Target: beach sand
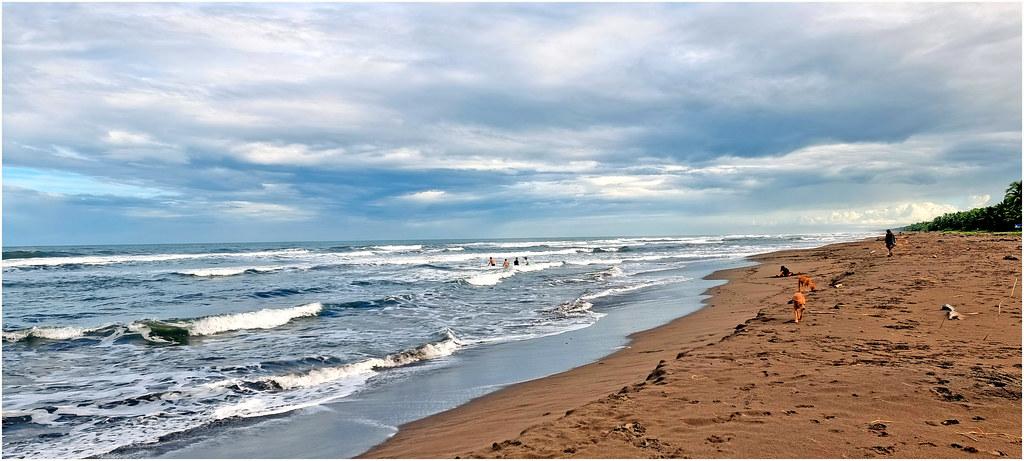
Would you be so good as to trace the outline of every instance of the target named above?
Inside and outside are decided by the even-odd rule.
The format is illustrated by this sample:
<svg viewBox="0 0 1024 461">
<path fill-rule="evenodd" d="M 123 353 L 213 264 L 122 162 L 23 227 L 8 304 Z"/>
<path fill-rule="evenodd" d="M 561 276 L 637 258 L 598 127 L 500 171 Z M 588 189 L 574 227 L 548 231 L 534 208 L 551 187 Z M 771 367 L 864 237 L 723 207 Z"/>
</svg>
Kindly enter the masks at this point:
<svg viewBox="0 0 1024 461">
<path fill-rule="evenodd" d="M 695 457 L 700 458 L 813 458 L 854 457 L 941 458 L 1019 458 L 1021 454 L 1021 260 L 1021 246 L 1020 235 L 902 234 L 894 258 L 887 258 L 881 239 L 755 256 L 760 265 L 718 272 L 709 277 L 730 281 L 708 291 L 712 296 L 704 309 L 663 326 L 633 335 L 631 346 L 594 363 L 544 378 L 514 385 L 454 409 L 402 426 L 397 435 L 361 456 L 366 457 L 436 458 L 471 457 L 541 458 L 556 457 L 603 458 Z M 796 289 L 796 278 L 772 278 L 782 265 L 814 277 L 818 289 L 809 295 L 804 321 L 794 325 L 791 306 L 786 304 Z M 940 307 L 948 302 L 964 314 L 962 320 L 948 320 Z M 840 288 L 828 286 L 834 277 L 842 277 Z"/>
</svg>

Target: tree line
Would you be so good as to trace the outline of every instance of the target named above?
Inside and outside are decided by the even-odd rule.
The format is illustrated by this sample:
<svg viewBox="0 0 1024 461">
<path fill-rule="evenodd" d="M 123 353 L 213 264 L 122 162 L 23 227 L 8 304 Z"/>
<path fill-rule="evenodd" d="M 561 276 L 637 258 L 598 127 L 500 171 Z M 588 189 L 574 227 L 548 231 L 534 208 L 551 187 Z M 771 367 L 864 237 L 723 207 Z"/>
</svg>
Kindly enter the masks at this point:
<svg viewBox="0 0 1024 461">
<path fill-rule="evenodd" d="M 992 206 L 977 208 L 965 211 L 948 213 L 935 218 L 931 221 L 922 222 L 906 226 L 901 230 L 912 231 L 1011 231 L 1016 230 L 1015 225 L 1020 224 L 1022 211 L 1021 194 L 1021 181 L 1015 181 L 1006 189 L 1006 193 L 1002 202 Z"/>
</svg>

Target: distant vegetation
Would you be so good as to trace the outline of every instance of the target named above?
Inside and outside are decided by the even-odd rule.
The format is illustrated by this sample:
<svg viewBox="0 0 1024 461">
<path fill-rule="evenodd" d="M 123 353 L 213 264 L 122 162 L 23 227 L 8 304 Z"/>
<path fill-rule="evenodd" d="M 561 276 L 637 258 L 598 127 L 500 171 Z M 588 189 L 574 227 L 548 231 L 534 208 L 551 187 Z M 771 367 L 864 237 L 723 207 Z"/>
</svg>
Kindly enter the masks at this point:
<svg viewBox="0 0 1024 461">
<path fill-rule="evenodd" d="M 923 222 L 910 225 L 902 229 L 909 231 L 990 231 L 995 232 L 1016 230 L 1015 225 L 1021 223 L 1022 204 L 1021 199 L 1021 181 L 1015 181 L 1008 187 L 1003 201 L 996 205 L 959 212 L 947 213 L 928 222 Z"/>
</svg>

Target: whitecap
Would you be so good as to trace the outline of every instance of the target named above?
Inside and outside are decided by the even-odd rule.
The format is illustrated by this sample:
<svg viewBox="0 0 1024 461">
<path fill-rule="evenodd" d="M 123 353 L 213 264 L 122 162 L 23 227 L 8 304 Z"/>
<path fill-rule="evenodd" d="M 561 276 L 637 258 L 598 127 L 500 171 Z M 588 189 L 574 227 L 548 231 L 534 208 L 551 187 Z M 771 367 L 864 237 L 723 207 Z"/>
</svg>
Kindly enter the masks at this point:
<svg viewBox="0 0 1024 461">
<path fill-rule="evenodd" d="M 481 286 L 492 286 L 498 284 L 503 279 L 513 276 L 516 273 L 510 269 L 502 270 L 491 271 L 470 277 L 466 279 L 466 282 L 472 285 Z"/>
<path fill-rule="evenodd" d="M 529 265 L 523 264 L 516 266 L 511 266 L 507 269 L 489 269 L 487 272 L 464 279 L 468 284 L 479 286 L 492 286 L 500 283 L 503 279 L 511 277 L 520 272 L 531 272 L 540 271 L 551 268 L 561 266 L 565 263 L 561 261 L 556 261 L 552 262 L 544 262 L 534 263 Z"/>
<path fill-rule="evenodd" d="M 93 329 L 79 327 L 65 326 L 59 327 L 32 327 L 28 329 L 8 331 L 3 331 L 2 336 L 5 341 L 16 342 L 30 338 L 35 338 L 57 340 L 63 340 L 74 339 L 84 336 Z"/>
<path fill-rule="evenodd" d="M 167 261 L 187 259 L 226 258 L 247 258 L 282 257 L 286 256 L 290 257 L 308 254 L 309 250 L 301 249 L 285 249 L 277 250 L 230 253 L 198 253 L 174 254 L 124 255 L 106 255 L 36 258 L 3 260 L 3 268 L 42 266 L 87 265 L 104 265 Z"/>
<path fill-rule="evenodd" d="M 520 272 L 529 272 L 540 271 L 555 267 L 558 267 L 564 265 L 564 262 L 560 261 L 554 261 L 552 262 L 541 262 L 530 264 L 522 264 L 518 266 L 514 266 L 514 270 Z"/>
<path fill-rule="evenodd" d="M 323 308 L 321 303 L 317 302 L 283 309 L 262 309 L 258 311 L 219 315 L 201 318 L 187 322 L 183 326 L 188 330 L 190 335 L 201 336 L 210 335 L 229 331 L 249 329 L 267 329 L 281 326 L 296 318 L 318 315 Z"/>
<path fill-rule="evenodd" d="M 371 247 L 380 250 L 390 252 L 395 252 L 414 251 L 421 250 L 423 246 L 421 245 L 383 245 Z"/>
<path fill-rule="evenodd" d="M 174 272 L 181 275 L 186 275 L 198 277 L 223 277 L 243 274 L 248 272 L 255 273 L 264 273 L 277 271 L 286 268 L 283 266 L 266 266 L 262 267 L 217 267 L 209 268 L 187 269 Z"/>
<path fill-rule="evenodd" d="M 378 370 L 399 367 L 422 361 L 449 356 L 458 350 L 464 344 L 450 331 L 446 331 L 446 339 L 436 343 L 429 343 L 410 350 L 388 355 L 382 358 L 373 358 L 349 364 L 333 367 L 318 368 L 305 372 L 262 378 L 262 381 L 272 383 L 283 389 L 288 389 L 312 387 L 347 378 L 363 376 L 373 374 Z"/>
</svg>

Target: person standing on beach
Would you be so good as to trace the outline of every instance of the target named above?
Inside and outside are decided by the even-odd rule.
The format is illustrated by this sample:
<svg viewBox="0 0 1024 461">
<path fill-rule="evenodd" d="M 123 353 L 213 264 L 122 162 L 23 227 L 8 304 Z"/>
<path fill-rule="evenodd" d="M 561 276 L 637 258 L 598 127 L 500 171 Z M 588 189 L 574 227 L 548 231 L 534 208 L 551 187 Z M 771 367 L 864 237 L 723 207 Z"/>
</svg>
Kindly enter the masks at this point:
<svg viewBox="0 0 1024 461">
<path fill-rule="evenodd" d="M 888 257 L 893 257 L 893 249 L 896 245 L 896 239 L 895 235 L 890 231 L 892 230 L 887 229 L 884 241 L 886 247 L 888 251 Z"/>
<path fill-rule="evenodd" d="M 504 269 L 508 269 L 510 266 L 509 262 L 507 258 L 505 258 L 502 266 Z"/>
</svg>

